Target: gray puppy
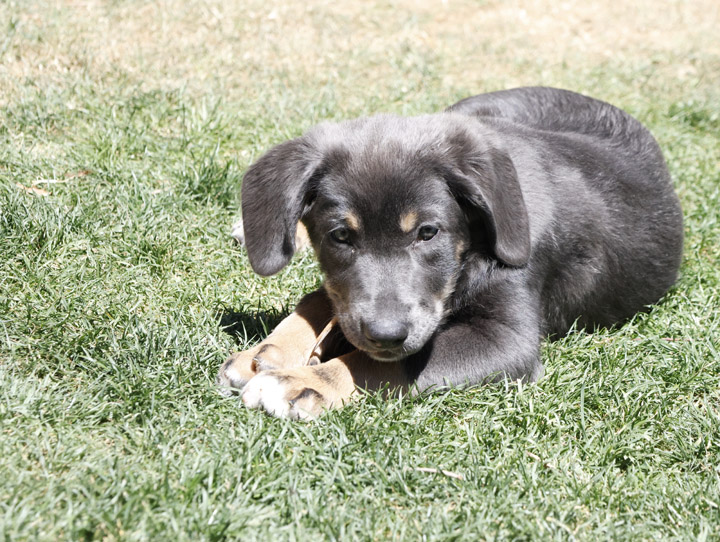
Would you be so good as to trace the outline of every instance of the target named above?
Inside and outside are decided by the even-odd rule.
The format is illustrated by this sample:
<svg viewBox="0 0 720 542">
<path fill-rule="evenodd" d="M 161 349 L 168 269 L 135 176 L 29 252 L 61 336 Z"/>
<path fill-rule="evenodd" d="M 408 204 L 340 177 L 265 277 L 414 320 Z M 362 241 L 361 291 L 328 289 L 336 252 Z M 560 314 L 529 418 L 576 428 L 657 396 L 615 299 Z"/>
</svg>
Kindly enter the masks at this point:
<svg viewBox="0 0 720 542">
<path fill-rule="evenodd" d="M 317 126 L 303 136 L 276 146 L 249 168 L 243 183 L 243 214 L 246 247 L 254 271 L 266 276 L 280 271 L 294 254 L 297 223 L 304 223 L 326 279 L 322 289 L 305 297 L 294 311 L 266 340 L 251 350 L 233 355 L 220 370 L 219 384 L 242 392 L 244 403 L 280 416 L 305 417 L 350 400 L 358 386 L 373 389 L 385 386 L 424 389 L 438 386 L 475 384 L 502 378 L 535 380 L 544 372 L 539 356 L 540 337 L 565 334 L 576 320 L 580 327 L 611 326 L 656 302 L 675 281 L 681 258 L 683 235 L 681 210 L 661 152 L 654 138 L 637 120 L 609 104 L 568 91 L 546 88 L 522 88 L 470 97 L 437 114 L 408 118 L 386 115 Z M 340 325 L 333 340 L 323 340 L 335 321 Z"/>
</svg>

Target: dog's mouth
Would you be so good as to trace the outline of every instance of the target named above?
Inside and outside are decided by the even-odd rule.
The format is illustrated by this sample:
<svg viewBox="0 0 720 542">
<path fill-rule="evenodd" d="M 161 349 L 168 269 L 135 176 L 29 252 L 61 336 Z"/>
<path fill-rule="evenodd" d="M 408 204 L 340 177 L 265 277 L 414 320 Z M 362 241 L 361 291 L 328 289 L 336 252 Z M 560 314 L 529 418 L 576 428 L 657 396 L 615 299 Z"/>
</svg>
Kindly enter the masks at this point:
<svg viewBox="0 0 720 542">
<path fill-rule="evenodd" d="M 402 351 L 384 350 L 364 350 L 368 355 L 377 361 L 386 362 L 395 362 L 407 357 L 407 354 Z"/>
<path fill-rule="evenodd" d="M 348 334 L 343 330 L 344 335 L 348 344 L 365 353 L 374 360 L 381 362 L 398 362 L 420 351 L 426 342 L 421 340 L 423 338 L 411 333 L 410 337 L 401 343 L 396 345 L 378 344 L 374 341 L 368 339 L 359 332 L 351 327 Z"/>
<path fill-rule="evenodd" d="M 361 347 L 363 348 L 358 348 L 363 351 L 376 361 L 385 362 L 396 362 L 404 359 L 418 351 L 417 349 L 411 350 L 404 346 L 392 349 L 380 349 Z"/>
<path fill-rule="evenodd" d="M 423 348 L 432 335 L 429 331 L 433 331 L 437 326 L 434 318 L 421 318 L 421 323 L 426 325 L 417 326 L 413 323 L 410 328 L 406 338 L 400 342 L 387 341 L 373 340 L 363 332 L 359 323 L 361 319 L 347 313 L 340 313 L 337 319 L 337 325 L 348 344 L 366 354 L 373 359 L 380 362 L 397 362 L 415 354 Z"/>
<path fill-rule="evenodd" d="M 350 352 L 355 348 L 364 352 L 377 361 L 384 362 L 395 362 L 403 359 L 415 351 L 409 351 L 403 344 L 396 348 L 384 349 L 369 347 L 365 344 L 354 344 L 348 339 L 338 323 L 337 318 L 333 318 L 320 333 L 307 363 L 312 364 L 322 362 L 332 358 L 337 357 Z"/>
</svg>

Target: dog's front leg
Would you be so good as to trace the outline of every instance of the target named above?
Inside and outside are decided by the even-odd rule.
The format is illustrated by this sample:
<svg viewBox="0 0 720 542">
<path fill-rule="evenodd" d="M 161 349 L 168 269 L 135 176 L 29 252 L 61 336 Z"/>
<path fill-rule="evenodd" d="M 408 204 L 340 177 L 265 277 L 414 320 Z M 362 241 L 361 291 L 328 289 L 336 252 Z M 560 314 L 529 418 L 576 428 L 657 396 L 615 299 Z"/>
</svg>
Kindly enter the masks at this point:
<svg viewBox="0 0 720 542">
<path fill-rule="evenodd" d="M 533 312 L 519 313 L 509 304 L 491 310 L 489 314 L 476 315 L 448 325 L 437 333 L 428 347 L 405 360 L 407 375 L 417 390 L 422 390 L 452 386 L 464 386 L 482 384 L 506 379 L 533 382 L 540 378 L 544 371 L 540 358 L 540 334 L 538 320 Z"/>
<path fill-rule="evenodd" d="M 248 382 L 260 372 L 276 369 L 285 369 L 307 365 L 318 338 L 332 318 L 332 308 L 323 288 L 305 296 L 298 304 L 294 312 L 282 321 L 265 340 L 249 350 L 234 353 L 223 363 L 217 378 L 218 384 L 225 390 L 230 392 L 242 390 Z"/>
<path fill-rule="evenodd" d="M 355 350 L 347 354 L 317 365 L 261 372 L 246 385 L 242 395 L 243 402 L 250 408 L 261 408 L 273 416 L 304 419 L 318 416 L 323 410 L 340 407 L 352 400 L 357 394 L 358 388 L 377 390 L 386 387 L 390 390 L 400 388 L 407 389 L 408 381 L 403 362 L 379 362 L 372 359 L 363 351 Z"/>
<path fill-rule="evenodd" d="M 475 385 L 505 378 L 516 380 L 534 381 L 542 375 L 543 368 L 539 358 L 540 333 L 537 313 L 529 301 L 523 304 L 527 312 L 518 311 L 516 305 L 521 294 L 514 289 L 512 298 L 501 300 L 487 300 L 482 314 L 466 315 L 460 320 L 446 324 L 421 351 L 401 361 L 393 362 L 380 362 L 372 359 L 364 352 L 357 350 L 318 365 L 265 371 L 251 379 L 243 391 L 242 398 L 247 407 L 260 408 L 277 417 L 304 418 L 315 417 L 325 409 L 340 407 L 354 398 L 359 387 L 372 391 L 384 388 L 422 390 L 450 386 Z"/>
<path fill-rule="evenodd" d="M 396 362 L 379 362 L 358 350 L 318 365 L 265 371 L 252 378 L 243 389 L 242 399 L 247 407 L 262 409 L 276 417 L 303 418 L 314 418 L 326 409 L 341 407 L 353 399 L 359 387 L 371 391 L 385 388 L 422 390 L 439 387 L 473 385 L 504 378 L 534 381 L 542 375 L 542 366 L 539 359 L 539 333 L 528 319 L 525 327 L 508 327 L 507 321 L 479 318 L 443 328 L 423 351 L 404 360 Z"/>
</svg>

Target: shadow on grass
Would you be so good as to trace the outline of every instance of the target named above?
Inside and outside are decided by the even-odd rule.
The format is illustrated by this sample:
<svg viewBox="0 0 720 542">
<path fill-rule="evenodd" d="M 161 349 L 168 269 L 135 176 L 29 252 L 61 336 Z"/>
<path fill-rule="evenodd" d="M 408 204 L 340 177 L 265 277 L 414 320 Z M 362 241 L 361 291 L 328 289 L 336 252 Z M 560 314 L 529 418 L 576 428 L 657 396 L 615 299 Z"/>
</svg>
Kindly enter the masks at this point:
<svg viewBox="0 0 720 542">
<path fill-rule="evenodd" d="M 289 310 L 281 311 L 261 311 L 237 310 L 227 307 L 219 307 L 216 313 L 216 317 L 222 330 L 233 338 L 236 343 L 246 345 L 256 339 L 261 339 L 266 337 L 290 312 Z"/>
<path fill-rule="evenodd" d="M 217 315 L 221 329 L 228 334 L 243 348 L 248 348 L 254 341 L 263 339 L 288 315 L 290 311 L 274 311 L 270 312 L 262 311 L 249 312 L 245 311 L 237 311 L 223 307 L 218 310 Z M 347 340 L 339 327 L 335 326 L 323 340 L 323 361 L 349 353 L 355 348 Z"/>
</svg>

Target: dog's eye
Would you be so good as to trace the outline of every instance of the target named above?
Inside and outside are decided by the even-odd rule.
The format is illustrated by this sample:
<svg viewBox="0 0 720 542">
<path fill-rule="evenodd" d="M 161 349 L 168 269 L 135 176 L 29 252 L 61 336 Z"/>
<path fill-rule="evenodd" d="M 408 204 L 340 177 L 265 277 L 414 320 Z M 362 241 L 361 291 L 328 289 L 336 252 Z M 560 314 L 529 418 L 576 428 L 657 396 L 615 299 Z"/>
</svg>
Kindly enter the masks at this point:
<svg viewBox="0 0 720 542">
<path fill-rule="evenodd" d="M 350 233 L 348 229 L 340 227 L 330 232 L 330 236 L 335 242 L 343 244 L 349 244 L 350 240 Z"/>
<path fill-rule="evenodd" d="M 418 231 L 417 241 L 428 241 L 434 237 L 438 233 L 439 229 L 436 227 L 428 225 L 421 226 Z"/>
</svg>

